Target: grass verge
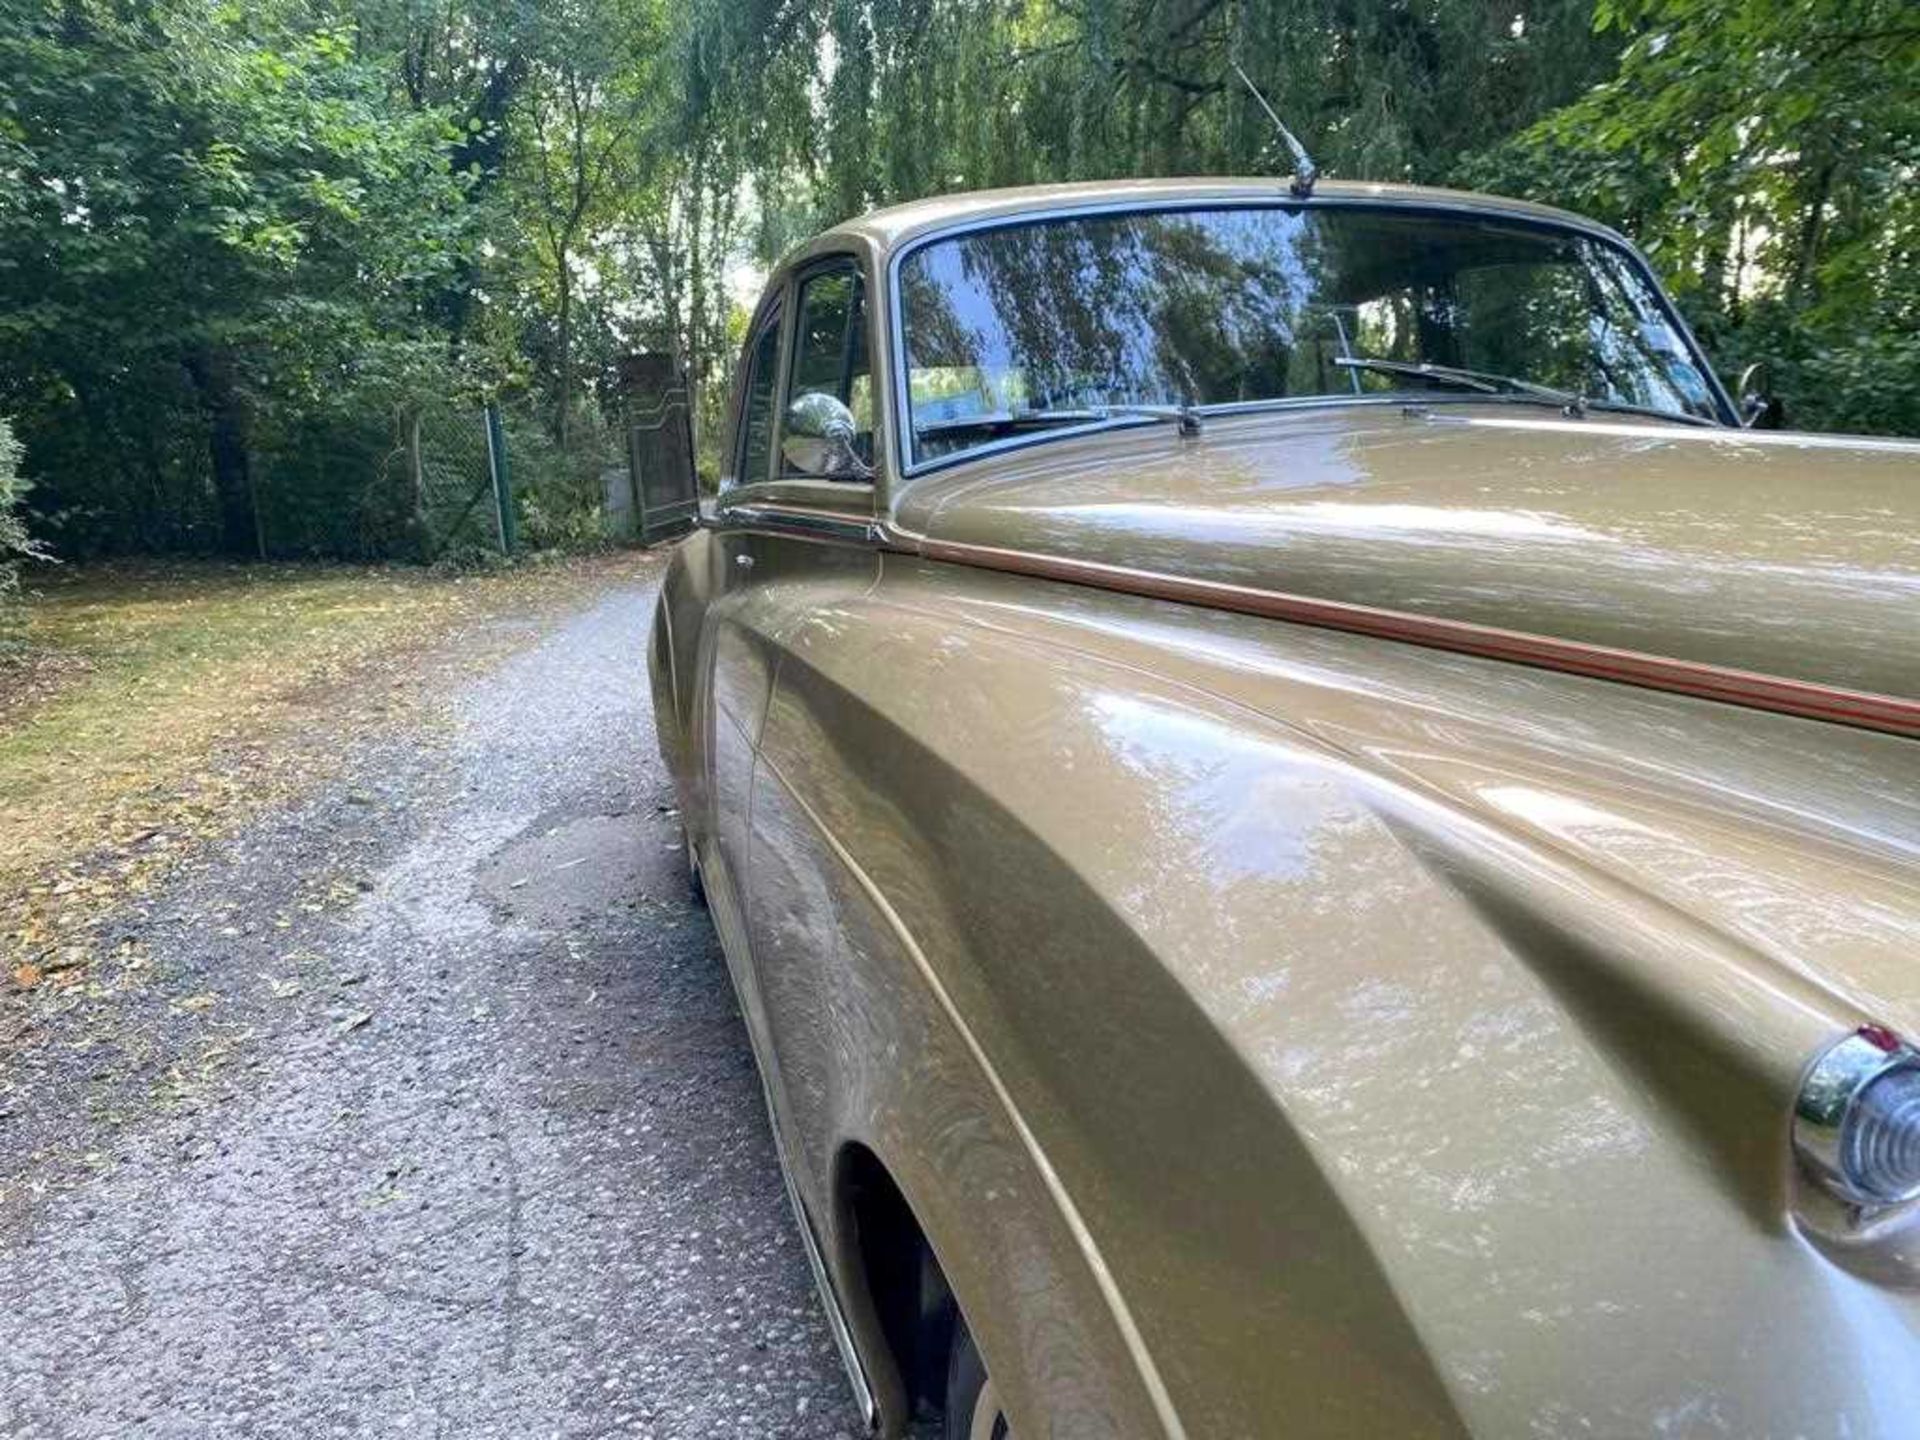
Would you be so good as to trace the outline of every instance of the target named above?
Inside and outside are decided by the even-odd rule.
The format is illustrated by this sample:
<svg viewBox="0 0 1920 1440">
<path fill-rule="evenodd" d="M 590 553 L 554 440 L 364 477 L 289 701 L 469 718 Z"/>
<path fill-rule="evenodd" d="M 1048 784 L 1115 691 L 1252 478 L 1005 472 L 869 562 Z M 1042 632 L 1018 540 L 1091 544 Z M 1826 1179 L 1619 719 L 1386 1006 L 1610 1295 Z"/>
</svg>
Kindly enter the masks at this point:
<svg viewBox="0 0 1920 1440">
<path fill-rule="evenodd" d="M 476 575 L 445 575 L 416 570 L 302 566 L 138 565 L 61 572 L 41 583 L 30 606 L 28 663 L 0 670 L 0 967 L 15 990 L 77 980 L 92 957 L 91 923 L 113 903 L 152 886 L 177 860 L 253 813 L 337 772 L 343 739 L 370 726 L 418 715 L 435 693 L 429 676 L 490 658 L 510 647 L 525 620 L 646 563 L 630 554 Z"/>
</svg>

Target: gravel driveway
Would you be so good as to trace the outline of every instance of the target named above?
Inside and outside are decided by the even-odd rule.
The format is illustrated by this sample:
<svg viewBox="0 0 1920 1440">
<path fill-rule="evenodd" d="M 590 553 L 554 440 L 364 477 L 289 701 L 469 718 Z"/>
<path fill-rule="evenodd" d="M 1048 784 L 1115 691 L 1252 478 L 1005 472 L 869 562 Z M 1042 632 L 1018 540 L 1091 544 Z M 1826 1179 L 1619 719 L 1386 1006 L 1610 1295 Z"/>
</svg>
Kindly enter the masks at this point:
<svg viewBox="0 0 1920 1440">
<path fill-rule="evenodd" d="M 115 922 L 114 937 L 145 966 L 136 993 L 44 1021 L 11 1065 L 12 1097 L 0 1111 L 0 1167 L 29 1198 L 0 1219 L 0 1434 L 15 1436 L 831 1437 L 858 1433 L 770 1148 L 758 1082 L 708 921 L 688 901 L 671 791 L 655 751 L 644 676 L 644 638 L 659 561 L 650 559 L 583 611 L 528 628 L 516 657 L 459 689 L 450 728 L 357 743 L 349 779 L 254 825 Z"/>
</svg>

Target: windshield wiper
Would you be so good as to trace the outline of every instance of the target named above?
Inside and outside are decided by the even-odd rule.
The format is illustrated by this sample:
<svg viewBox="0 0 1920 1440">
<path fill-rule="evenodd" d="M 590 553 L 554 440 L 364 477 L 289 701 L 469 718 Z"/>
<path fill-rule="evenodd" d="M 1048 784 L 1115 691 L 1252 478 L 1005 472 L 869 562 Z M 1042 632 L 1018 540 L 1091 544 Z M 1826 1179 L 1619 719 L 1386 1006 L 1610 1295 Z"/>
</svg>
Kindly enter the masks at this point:
<svg viewBox="0 0 1920 1440">
<path fill-rule="evenodd" d="M 1137 417 L 1176 422 L 1182 435 L 1197 435 L 1201 428 L 1200 415 L 1194 407 L 1183 405 L 1117 403 L 1092 407 L 1033 409 L 1016 412 L 1003 412 L 920 422 L 916 428 L 921 435 L 973 429 L 1000 430 L 1030 426 L 1092 424 L 1120 417 Z"/>
<path fill-rule="evenodd" d="M 1337 366 L 1426 379 L 1490 394 L 1515 394 L 1531 396 L 1558 405 L 1572 415 L 1583 414 L 1590 402 L 1581 395 L 1509 376 L 1423 362 L 1406 362 L 1374 357 L 1340 356 L 1331 361 Z"/>
<path fill-rule="evenodd" d="M 1583 418 L 1591 409 L 1642 415 L 1672 422 L 1714 427 L 1715 421 L 1683 411 L 1671 411 L 1621 401 L 1599 399 L 1500 374 L 1427 363 L 1404 362 L 1372 357 L 1343 356 L 1334 358 L 1332 363 L 1345 368 L 1430 379 L 1487 394 L 1519 395 L 1539 399 L 1558 406 L 1568 417 Z"/>
<path fill-rule="evenodd" d="M 1595 410 L 1644 416 L 1665 421 L 1712 428 L 1722 428 L 1721 423 L 1708 417 L 1684 411 L 1671 411 L 1655 407 L 1620 401 L 1583 396 L 1583 410 Z"/>
<path fill-rule="evenodd" d="M 1038 421 L 1069 420 L 1082 423 L 1095 423 L 1115 418 L 1144 418 L 1177 423 L 1181 434 L 1187 436 L 1198 435 L 1201 430 L 1201 413 L 1195 405 L 1183 404 L 1119 402 L 1086 407 L 1032 410 L 1021 413 L 1015 421 L 1030 419 Z"/>
<path fill-rule="evenodd" d="M 1030 410 L 1017 413 L 999 412 L 915 421 L 915 429 L 918 434 L 928 435 L 971 430 L 1000 430 L 1018 428 L 1024 425 L 1060 425 L 1085 423 L 1102 417 L 1092 412 L 1078 411 Z"/>
<path fill-rule="evenodd" d="M 1102 419 L 1114 416 L 1140 417 L 1176 422 L 1182 436 L 1198 436 L 1202 428 L 1200 413 L 1194 406 L 1187 404 L 1150 404 L 1120 403 L 1102 406 L 1096 412 Z"/>
</svg>

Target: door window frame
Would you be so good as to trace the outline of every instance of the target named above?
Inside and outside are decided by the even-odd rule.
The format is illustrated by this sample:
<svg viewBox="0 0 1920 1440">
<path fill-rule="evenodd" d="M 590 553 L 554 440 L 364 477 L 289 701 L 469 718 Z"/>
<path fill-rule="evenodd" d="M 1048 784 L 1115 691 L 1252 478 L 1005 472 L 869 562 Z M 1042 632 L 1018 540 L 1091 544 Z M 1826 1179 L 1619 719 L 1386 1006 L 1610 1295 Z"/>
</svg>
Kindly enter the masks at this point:
<svg viewBox="0 0 1920 1440">
<path fill-rule="evenodd" d="M 800 534 L 815 538 L 875 545 L 874 516 L 888 462 L 890 379 L 884 379 L 880 267 L 857 247 L 833 249 L 798 261 L 773 276 L 756 309 L 743 350 L 729 418 L 732 431 L 720 493 L 706 524 L 710 528 Z M 864 480 L 784 477 L 771 457 L 767 474 L 749 479 L 740 472 L 745 451 L 745 424 L 751 350 L 772 325 L 780 334 L 773 452 L 777 458 L 781 423 L 790 404 L 799 287 L 818 271 L 851 265 L 863 288 L 864 330 L 874 402 L 874 477 Z"/>
<path fill-rule="evenodd" d="M 810 258 L 790 271 L 782 287 L 782 308 L 792 318 L 786 325 L 782 352 L 781 377 L 772 480 L 790 483 L 825 483 L 851 490 L 862 485 L 872 489 L 873 482 L 838 479 L 823 481 L 816 478 L 783 475 L 779 455 L 779 439 L 783 436 L 786 413 L 793 401 L 792 388 L 797 359 L 800 303 L 806 283 L 822 274 L 841 269 L 849 270 L 859 281 L 861 300 L 861 324 L 865 332 L 869 381 L 873 396 L 873 449 L 877 459 L 880 447 L 880 381 L 875 372 L 875 286 L 869 269 L 854 251 L 835 251 Z M 843 334 L 841 380 L 847 380 L 850 362 L 852 327 Z"/>
<path fill-rule="evenodd" d="M 774 478 L 774 462 L 778 452 L 779 429 L 784 412 L 785 369 L 790 346 L 787 331 L 787 287 L 783 286 L 765 304 L 745 344 L 732 461 L 733 487 L 764 483 Z M 770 330 L 775 333 L 773 386 L 770 395 L 770 406 L 767 461 L 762 474 L 752 477 L 745 475 L 745 462 L 750 441 L 749 414 L 752 406 L 759 348 Z"/>
</svg>

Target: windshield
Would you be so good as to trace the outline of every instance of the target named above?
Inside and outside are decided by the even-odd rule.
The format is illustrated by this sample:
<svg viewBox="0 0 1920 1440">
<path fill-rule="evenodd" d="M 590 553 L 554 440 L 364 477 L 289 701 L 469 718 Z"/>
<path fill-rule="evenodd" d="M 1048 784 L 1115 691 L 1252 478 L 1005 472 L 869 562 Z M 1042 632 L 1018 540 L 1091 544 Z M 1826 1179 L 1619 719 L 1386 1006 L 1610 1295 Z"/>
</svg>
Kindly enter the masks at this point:
<svg viewBox="0 0 1920 1440">
<path fill-rule="evenodd" d="M 1414 394 L 1542 405 L 1560 396 L 1681 417 L 1722 419 L 1696 358 L 1674 327 L 1663 299 L 1624 250 L 1570 230 L 1443 211 L 1322 206 L 1310 208 L 1250 207 L 1090 215 L 1023 222 L 933 241 L 908 254 L 899 273 L 913 464 L 1052 428 L 1119 422 L 1123 406 L 1205 406 L 1308 398 Z"/>
</svg>

